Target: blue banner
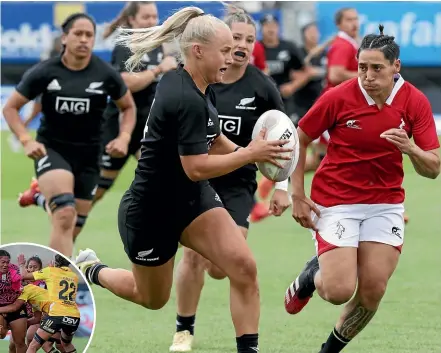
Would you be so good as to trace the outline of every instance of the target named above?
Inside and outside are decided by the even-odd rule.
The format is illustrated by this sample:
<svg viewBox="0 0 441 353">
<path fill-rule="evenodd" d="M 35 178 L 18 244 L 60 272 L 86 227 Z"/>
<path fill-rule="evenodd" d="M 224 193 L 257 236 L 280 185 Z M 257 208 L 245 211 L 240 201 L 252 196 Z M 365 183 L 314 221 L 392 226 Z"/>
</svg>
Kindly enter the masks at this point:
<svg viewBox="0 0 441 353">
<path fill-rule="evenodd" d="M 126 2 L 116 2 L 84 2 L 80 3 L 62 2 L 3 2 L 1 10 L 1 39 L 2 62 L 9 63 L 34 63 L 40 60 L 40 56 L 51 48 L 53 38 L 60 33 L 59 26 L 68 15 L 77 12 L 86 12 L 97 21 L 97 30 L 95 52 L 106 60 L 110 60 L 110 53 L 113 48 L 113 39 L 103 40 L 102 35 L 107 23 L 114 19 L 120 12 Z M 198 6 L 207 13 L 220 17 L 224 15 L 225 9 L 221 2 L 195 1 L 178 2 L 174 1 L 161 1 L 157 3 L 160 22 L 162 22 L 176 10 L 186 6 Z M 250 14 L 258 21 L 265 13 L 271 13 L 281 20 L 280 11 L 269 11 Z"/>
<path fill-rule="evenodd" d="M 400 1 L 396 2 L 317 2 L 317 19 L 323 39 L 337 32 L 333 14 L 338 10 L 349 6 L 355 8 L 359 13 L 361 27 L 360 32 L 362 36 L 371 33 L 379 33 L 378 24 L 384 24 L 384 34 L 395 36 L 397 42 L 401 48 L 401 59 L 404 66 L 441 66 L 441 2 L 426 2 L 414 1 L 404 2 Z"/>
</svg>

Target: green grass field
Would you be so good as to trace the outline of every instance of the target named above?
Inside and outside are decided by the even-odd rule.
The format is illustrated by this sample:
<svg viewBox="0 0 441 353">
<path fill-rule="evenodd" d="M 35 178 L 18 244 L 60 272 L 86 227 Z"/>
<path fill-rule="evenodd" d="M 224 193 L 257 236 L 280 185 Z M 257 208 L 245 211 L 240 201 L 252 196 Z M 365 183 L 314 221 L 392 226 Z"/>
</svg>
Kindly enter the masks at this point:
<svg viewBox="0 0 441 353">
<path fill-rule="evenodd" d="M 414 171 L 407 159 L 405 185 L 407 189 L 406 207 L 411 217 L 406 233 L 406 239 L 401 261 L 391 282 L 379 313 L 364 332 L 349 345 L 345 352 L 366 353 L 441 353 L 441 263 L 440 248 L 441 210 L 441 181 L 421 178 Z M 317 353 L 321 344 L 332 330 L 340 310 L 315 297 L 304 311 L 296 317 L 285 313 L 283 303 L 285 289 L 314 252 L 314 247 L 309 232 L 296 225 L 288 210 L 281 219 L 268 219 L 251 227 L 249 241 L 258 262 L 262 307 L 260 337 L 260 348 L 262 353 Z M 162 311 L 149 311 L 115 297 L 101 288 L 93 287 L 97 308 L 97 323 L 93 340 L 88 353 L 153 353 L 168 352 L 175 325 L 175 294 Z M 11 153 L 2 133 L 2 243 L 25 241 L 47 244 L 49 223 L 43 211 L 35 207 L 20 209 L 16 202 L 17 193 L 28 187 L 33 171 L 32 162 L 22 155 Z M 92 212 L 87 224 L 77 243 L 76 248 L 90 247 L 96 250 L 103 261 L 113 267 L 129 268 L 129 262 L 125 254 L 117 231 L 116 218 L 119 200 L 132 178 L 135 164 L 131 162 L 124 171 L 114 188 Z M 228 281 L 207 280 L 197 316 L 195 346 L 194 351 L 200 353 L 235 352 L 235 337 L 229 311 Z"/>
</svg>

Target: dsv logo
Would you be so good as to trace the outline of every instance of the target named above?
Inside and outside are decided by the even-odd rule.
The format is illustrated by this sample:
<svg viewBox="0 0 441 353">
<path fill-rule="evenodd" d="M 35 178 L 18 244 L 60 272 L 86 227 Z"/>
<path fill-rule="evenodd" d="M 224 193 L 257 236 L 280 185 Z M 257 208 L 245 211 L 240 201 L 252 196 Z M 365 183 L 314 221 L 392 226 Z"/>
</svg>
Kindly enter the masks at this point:
<svg viewBox="0 0 441 353">
<path fill-rule="evenodd" d="M 241 130 L 241 117 L 219 115 L 220 127 L 223 132 L 232 134 L 237 135 L 239 135 Z"/>
<path fill-rule="evenodd" d="M 76 325 L 78 323 L 78 319 L 77 318 L 67 317 L 63 317 L 62 321 L 64 324 L 71 325 Z"/>
<path fill-rule="evenodd" d="M 90 109 L 90 100 L 87 98 L 79 98 L 61 97 L 57 97 L 56 100 L 55 109 L 58 113 L 63 114 L 68 113 L 77 115 L 84 114 L 88 113 Z"/>
</svg>

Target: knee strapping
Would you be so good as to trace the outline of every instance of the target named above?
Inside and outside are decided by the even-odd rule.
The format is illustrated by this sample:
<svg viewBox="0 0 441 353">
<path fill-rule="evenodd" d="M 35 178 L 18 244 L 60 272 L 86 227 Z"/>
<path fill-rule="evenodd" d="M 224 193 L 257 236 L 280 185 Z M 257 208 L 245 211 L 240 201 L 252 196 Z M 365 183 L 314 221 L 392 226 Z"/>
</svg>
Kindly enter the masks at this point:
<svg viewBox="0 0 441 353">
<path fill-rule="evenodd" d="M 68 344 L 72 342 L 73 336 L 74 335 L 70 336 L 65 334 L 63 335 L 62 333 L 61 337 L 61 341 L 66 344 Z"/>
<path fill-rule="evenodd" d="M 48 206 L 52 213 L 53 213 L 58 210 L 67 207 L 75 207 L 75 198 L 73 194 L 71 193 L 63 193 L 65 194 L 60 194 L 53 197 L 49 200 Z"/>
<path fill-rule="evenodd" d="M 48 342 L 52 342 L 57 344 L 61 344 L 61 343 L 60 339 L 51 337 L 51 338 L 48 339 Z"/>
<path fill-rule="evenodd" d="M 40 344 L 41 346 L 47 341 L 45 340 L 40 336 L 39 336 L 37 332 L 34 335 L 34 340 Z"/>
<path fill-rule="evenodd" d="M 98 184 L 98 186 L 99 188 L 107 190 L 111 188 L 115 180 L 113 179 L 102 177 L 100 177 Z"/>
<path fill-rule="evenodd" d="M 76 227 L 82 228 L 85 224 L 87 220 L 88 215 L 77 215 L 77 220 L 75 226 Z"/>
</svg>

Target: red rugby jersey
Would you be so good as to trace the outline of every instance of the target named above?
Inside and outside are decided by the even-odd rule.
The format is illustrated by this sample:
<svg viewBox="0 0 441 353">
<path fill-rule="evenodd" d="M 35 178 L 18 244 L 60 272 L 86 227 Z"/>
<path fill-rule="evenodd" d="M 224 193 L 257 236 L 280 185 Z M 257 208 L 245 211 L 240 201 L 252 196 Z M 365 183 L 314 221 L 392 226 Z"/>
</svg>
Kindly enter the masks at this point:
<svg viewBox="0 0 441 353">
<path fill-rule="evenodd" d="M 419 147 L 425 151 L 439 148 L 439 142 L 430 103 L 423 93 L 399 76 L 392 92 L 382 109 L 379 110 L 372 98 L 366 92 L 357 78 L 351 79 L 339 85 L 322 96 L 299 122 L 299 127 L 312 139 L 317 139 L 324 131 L 329 130 L 330 138 L 326 156 L 316 172 L 312 182 L 311 199 L 320 205 L 327 207 L 344 204 L 377 204 L 381 203 L 396 204 L 404 202 L 405 193 L 402 187 L 403 176 L 402 153 L 392 144 L 379 136 L 390 128 L 403 128 Z"/>
</svg>

